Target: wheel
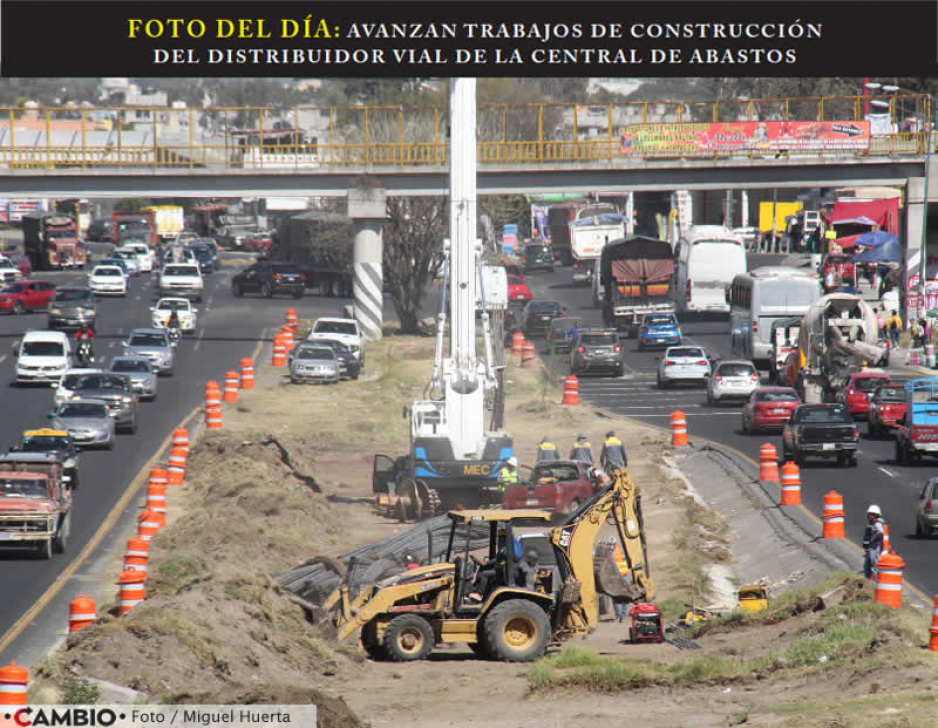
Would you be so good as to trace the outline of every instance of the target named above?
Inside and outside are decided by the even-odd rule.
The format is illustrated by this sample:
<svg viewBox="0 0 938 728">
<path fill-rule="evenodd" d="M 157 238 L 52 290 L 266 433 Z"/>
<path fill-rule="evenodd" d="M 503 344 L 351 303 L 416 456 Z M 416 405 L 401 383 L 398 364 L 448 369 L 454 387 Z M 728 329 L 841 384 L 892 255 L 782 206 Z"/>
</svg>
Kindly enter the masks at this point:
<svg viewBox="0 0 938 728">
<path fill-rule="evenodd" d="M 271 285 L 269 282 L 265 282 L 262 288 L 262 295 L 266 298 L 273 298 L 273 290 Z"/>
<path fill-rule="evenodd" d="M 425 659 L 433 649 L 434 639 L 433 629 L 428 621 L 416 615 L 410 614 L 405 614 L 394 618 L 386 627 L 384 635 L 384 647 L 390 660 L 397 662 L 413 661 Z"/>
<path fill-rule="evenodd" d="M 924 538 L 925 534 L 921 521 L 918 519 L 916 519 L 915 534 L 916 538 Z"/>
<path fill-rule="evenodd" d="M 53 546 L 55 553 L 64 553 L 67 547 L 67 543 L 70 533 L 70 513 L 67 513 L 59 526 L 58 532 L 54 541 Z"/>
<path fill-rule="evenodd" d="M 844 467 L 848 462 L 847 454 L 842 452 L 837 454 L 836 458 L 838 467 Z"/>
<path fill-rule="evenodd" d="M 748 421 L 744 415 L 742 418 L 742 429 L 745 434 L 751 434 L 751 430 Z"/>
<path fill-rule="evenodd" d="M 533 602 L 522 599 L 509 599 L 495 606 L 485 618 L 483 627 L 487 648 L 495 660 L 515 662 L 535 660 L 545 652 L 550 638 L 550 623 L 544 610 Z"/>
<path fill-rule="evenodd" d="M 895 461 L 899 464 L 904 465 L 907 461 L 907 454 L 905 449 L 901 441 L 897 440 L 895 446 Z"/>
<path fill-rule="evenodd" d="M 13 307 L 13 313 L 18 315 L 26 313 L 26 310 L 21 301 L 15 301 Z"/>
<path fill-rule="evenodd" d="M 54 537 L 51 536 L 38 544 L 37 553 L 39 559 L 46 560 L 51 560 L 54 550 Z"/>
<path fill-rule="evenodd" d="M 387 652 L 384 646 L 377 638 L 377 624 L 373 621 L 365 625 L 361 631 L 361 644 L 367 655 L 374 660 L 386 660 L 388 656 Z"/>
<path fill-rule="evenodd" d="M 712 394 L 708 388 L 707 395 L 707 402 L 710 406 L 714 404 L 714 400 Z"/>
<path fill-rule="evenodd" d="M 108 450 L 113 450 L 114 448 L 114 444 L 115 444 L 113 439 L 112 439 L 107 443 L 106 448 Z"/>
<path fill-rule="evenodd" d="M 879 435 L 878 429 L 873 423 L 868 421 L 867 430 L 867 434 L 870 439 L 878 439 Z"/>
<path fill-rule="evenodd" d="M 234 297 L 242 297 L 244 293 L 243 286 L 239 283 L 233 281 L 232 288 L 232 293 Z"/>
<path fill-rule="evenodd" d="M 847 463 L 848 467 L 857 467 L 858 462 L 855 453 L 850 452 L 847 457 Z"/>
<path fill-rule="evenodd" d="M 620 366 L 615 371 L 615 375 L 618 377 L 622 377 L 624 374 L 624 367 Z"/>
</svg>

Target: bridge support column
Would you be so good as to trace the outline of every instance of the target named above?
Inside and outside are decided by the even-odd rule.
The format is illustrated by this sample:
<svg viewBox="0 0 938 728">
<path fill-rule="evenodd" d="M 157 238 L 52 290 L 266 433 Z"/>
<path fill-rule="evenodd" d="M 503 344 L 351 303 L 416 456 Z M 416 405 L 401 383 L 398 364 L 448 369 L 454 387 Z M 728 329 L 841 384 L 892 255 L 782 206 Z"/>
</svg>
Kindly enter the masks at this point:
<svg viewBox="0 0 938 728">
<path fill-rule="evenodd" d="M 354 315 L 366 338 L 370 340 L 382 339 L 383 307 L 382 259 L 383 255 L 382 226 L 387 215 L 385 190 L 379 186 L 372 187 L 358 186 L 348 190 L 348 216 L 352 219 L 354 237 L 353 260 L 354 277 L 353 281 Z"/>
</svg>

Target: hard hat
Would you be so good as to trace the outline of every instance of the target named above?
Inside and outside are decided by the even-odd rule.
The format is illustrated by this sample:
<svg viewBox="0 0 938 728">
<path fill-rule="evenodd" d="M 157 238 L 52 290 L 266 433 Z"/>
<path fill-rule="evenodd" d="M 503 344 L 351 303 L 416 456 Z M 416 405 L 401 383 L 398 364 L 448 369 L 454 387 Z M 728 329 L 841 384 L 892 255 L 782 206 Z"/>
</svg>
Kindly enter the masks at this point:
<svg viewBox="0 0 938 728">
<path fill-rule="evenodd" d="M 874 504 L 869 506 L 867 510 L 867 514 L 883 515 L 879 506 Z"/>
<path fill-rule="evenodd" d="M 587 439 L 586 435 L 580 434 L 577 437 L 577 441 L 579 442 L 586 441 Z"/>
<path fill-rule="evenodd" d="M 615 432 L 612 430 L 611 430 L 606 433 L 606 437 L 613 437 L 615 436 Z"/>
<path fill-rule="evenodd" d="M 514 457 L 509 457 L 507 461 L 507 465 L 514 467 L 518 467 L 518 462 L 516 458 Z"/>
</svg>

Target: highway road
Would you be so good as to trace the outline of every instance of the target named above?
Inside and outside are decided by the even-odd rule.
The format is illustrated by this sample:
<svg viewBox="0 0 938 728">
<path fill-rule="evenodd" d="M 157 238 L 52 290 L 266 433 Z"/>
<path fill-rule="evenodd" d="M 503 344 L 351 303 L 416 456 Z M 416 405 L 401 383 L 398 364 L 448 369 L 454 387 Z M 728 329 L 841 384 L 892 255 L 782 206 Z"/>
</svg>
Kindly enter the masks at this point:
<svg viewBox="0 0 938 728">
<path fill-rule="evenodd" d="M 295 307 L 301 319 L 336 314 L 347 300 L 308 296 L 298 302 L 291 298 L 232 297 L 230 283 L 237 266 L 223 268 L 207 277 L 205 298 L 198 307 L 198 332 L 183 339 L 178 348 L 174 377 L 160 377 L 157 401 L 141 403 L 138 432 L 134 435 L 119 435 L 114 451 L 84 451 L 81 456 L 80 486 L 75 494 L 71 536 L 66 553 L 46 562 L 22 552 L 0 552 L 0 578 L 5 596 L 0 602 L 0 638 L 54 581 L 81 550 L 131 482 L 175 427 L 203 400 L 206 381 L 213 379 L 222 384 L 226 370 L 237 369 L 241 358 L 251 356 L 263 334 L 283 324 L 285 309 Z M 7 386 L 13 378 L 15 360 L 10 346 L 28 329 L 46 328 L 47 314 L 40 312 L 17 316 L 0 316 L 0 441 L 0 450 L 15 444 L 23 430 L 44 426 L 52 406 L 52 388 L 47 386 L 17 387 Z M 122 353 L 121 343 L 134 327 L 149 327 L 153 291 L 148 273 L 132 279 L 127 298 L 100 299 L 95 355 L 109 361 L 110 357 Z M 34 275 L 33 279 L 49 279 L 61 284 L 83 280 L 83 273 L 52 272 Z"/>
<path fill-rule="evenodd" d="M 866 424 L 860 423 L 861 436 L 857 468 L 838 468 L 829 461 L 809 461 L 801 472 L 803 504 L 815 515 L 821 517 L 824 495 L 832 489 L 844 496 L 847 537 L 859 544 L 866 524 L 865 511 L 870 503 L 882 506 L 894 548 L 906 563 L 905 578 L 929 594 L 938 593 L 938 570 L 934 566 L 938 553 L 938 539 L 917 539 L 914 534 L 916 509 L 922 482 L 934 473 L 934 461 L 924 460 L 922 465 L 898 465 L 894 460 L 894 439 L 874 440 L 866 436 Z M 781 435 L 776 431 L 747 436 L 741 431 L 740 404 L 707 405 L 704 388 L 682 387 L 663 391 L 656 388 L 655 375 L 661 351 L 638 352 L 635 340 L 626 340 L 627 370 L 623 377 L 580 377 L 579 394 L 584 400 L 625 416 L 660 427 L 669 427 L 670 413 L 680 408 L 686 415 L 689 438 L 705 438 L 731 447 L 758 461 L 759 446 L 768 441 L 781 453 Z M 568 314 L 582 317 L 586 325 L 602 325 L 601 311 L 591 307 L 591 293 L 589 287 L 573 287 L 570 268 L 559 268 L 553 273 L 532 273 L 526 277 L 535 297 L 562 301 L 568 308 Z M 727 318 L 709 315 L 680 317 L 686 342 L 702 346 L 717 358 L 731 354 Z M 779 264 L 781 256 L 750 254 L 749 269 L 764 265 Z M 573 444 L 557 442 L 561 449 Z"/>
</svg>

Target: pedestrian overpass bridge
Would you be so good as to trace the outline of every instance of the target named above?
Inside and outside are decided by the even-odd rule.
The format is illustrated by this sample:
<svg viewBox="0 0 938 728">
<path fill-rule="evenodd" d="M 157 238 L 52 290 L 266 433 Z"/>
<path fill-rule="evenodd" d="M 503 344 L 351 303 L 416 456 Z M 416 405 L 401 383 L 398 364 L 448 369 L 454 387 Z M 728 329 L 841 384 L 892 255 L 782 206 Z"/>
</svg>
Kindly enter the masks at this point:
<svg viewBox="0 0 938 728">
<path fill-rule="evenodd" d="M 800 188 L 896 184 L 906 189 L 908 202 L 922 202 L 929 139 L 921 120 L 932 118 L 929 96 L 887 96 L 882 99 L 866 96 L 702 102 L 673 101 L 608 104 L 480 105 L 478 112 L 478 194 L 516 194 L 715 189 Z M 344 196 L 362 174 L 376 178 L 390 195 L 439 195 L 448 189 L 447 111 L 445 107 L 347 107 L 243 108 L 0 108 L 0 196 L 96 197 L 225 196 Z M 833 142 L 822 138 L 831 125 L 850 133 Z M 865 120 L 870 102 L 885 110 L 874 124 Z"/>
</svg>

